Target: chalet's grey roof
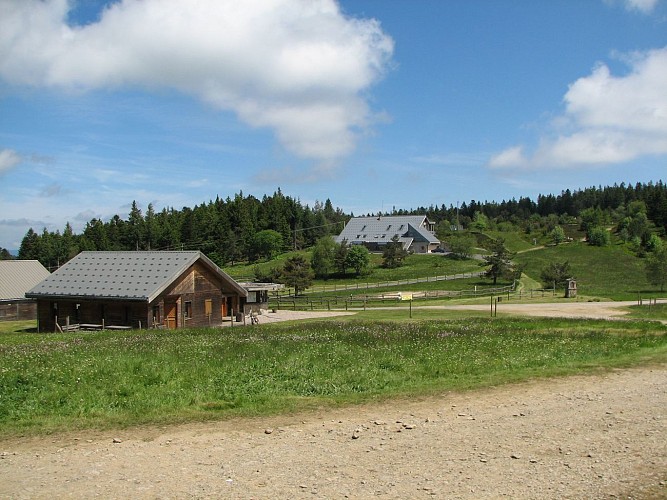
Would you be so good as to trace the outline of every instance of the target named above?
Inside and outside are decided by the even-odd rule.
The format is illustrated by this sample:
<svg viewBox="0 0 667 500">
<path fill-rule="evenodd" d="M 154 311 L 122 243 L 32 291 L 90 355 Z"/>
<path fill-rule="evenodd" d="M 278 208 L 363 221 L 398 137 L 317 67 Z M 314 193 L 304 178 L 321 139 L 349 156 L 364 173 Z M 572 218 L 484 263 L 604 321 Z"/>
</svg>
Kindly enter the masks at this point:
<svg viewBox="0 0 667 500">
<path fill-rule="evenodd" d="M 38 260 L 2 260 L 0 263 L 0 300 L 8 300 L 25 299 L 25 293 L 50 275 L 48 271 Z"/>
<path fill-rule="evenodd" d="M 358 217 L 350 219 L 341 233 L 335 240 L 340 243 L 345 239 L 350 244 L 372 243 L 385 244 L 389 243 L 396 235 L 406 248 L 414 241 L 424 241 L 435 244 L 441 243 L 428 228 L 429 221 L 426 216 L 416 216 L 391 216 L 369 217 Z"/>
<path fill-rule="evenodd" d="M 156 298 L 192 265 L 198 260 L 230 287 L 242 296 L 247 296 L 247 291 L 199 251 L 139 251 L 119 252 L 113 251 L 103 252 L 82 252 L 29 291 L 25 297 L 42 298 L 96 298 L 146 301 L 150 302 Z"/>
</svg>

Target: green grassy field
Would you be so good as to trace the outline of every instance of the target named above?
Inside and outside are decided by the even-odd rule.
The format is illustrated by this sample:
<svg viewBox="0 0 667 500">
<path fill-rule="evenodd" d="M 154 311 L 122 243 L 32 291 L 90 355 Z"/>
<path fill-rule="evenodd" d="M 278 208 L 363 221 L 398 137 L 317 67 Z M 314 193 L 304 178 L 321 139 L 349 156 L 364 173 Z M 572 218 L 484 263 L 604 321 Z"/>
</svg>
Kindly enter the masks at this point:
<svg viewBox="0 0 667 500">
<path fill-rule="evenodd" d="M 616 245 L 605 247 L 594 247 L 582 242 L 574 242 L 557 246 L 547 247 L 543 249 L 517 254 L 515 258 L 516 262 L 525 266 L 524 273 L 539 282 L 541 270 L 550 262 L 569 262 L 574 276 L 577 280 L 578 293 L 590 297 L 604 298 L 614 300 L 635 300 L 640 292 L 644 296 L 660 296 L 659 288 L 653 286 L 648 283 L 644 266 L 644 261 L 627 251 L 624 247 Z"/>
<path fill-rule="evenodd" d="M 651 305 L 633 306 L 629 308 L 630 310 L 629 317 L 651 320 L 667 320 L 667 304 L 659 303 L 660 304 Z"/>
<path fill-rule="evenodd" d="M 297 411 L 402 396 L 413 396 L 513 382 L 536 377 L 549 377 L 645 363 L 667 362 L 667 326 L 645 321 L 618 322 L 542 319 L 469 318 L 458 320 L 429 320 L 425 311 L 422 321 L 409 321 L 383 313 L 394 321 L 354 320 L 317 321 L 224 329 L 79 333 L 65 335 L 32 333 L 4 331 L 0 336 L 0 436 L 25 435 L 88 428 L 108 428 L 150 424 L 160 424 Z"/>
<path fill-rule="evenodd" d="M 539 238 L 528 235 L 524 233 L 515 232 L 485 231 L 485 235 L 491 238 L 497 239 L 500 238 L 504 240 L 505 247 L 512 252 L 517 252 L 529 250 L 535 247 L 532 240 L 537 239 L 537 244 L 541 245 L 542 243 Z"/>
<path fill-rule="evenodd" d="M 603 247 L 593 247 L 580 240 L 555 246 L 535 247 L 530 240 L 530 235 L 507 232 L 476 233 L 478 240 L 489 242 L 491 238 L 502 237 L 510 250 L 519 252 L 513 260 L 524 269 L 523 288 L 542 288 L 540 276 L 542 269 L 552 262 L 569 261 L 573 275 L 577 280 L 579 295 L 592 299 L 629 300 L 637 299 L 639 295 L 646 298 L 664 296 L 657 287 L 649 284 L 646 276 L 643 259 L 638 257 L 624 246 L 619 244 Z M 404 266 L 394 269 L 381 268 L 382 258 L 381 254 L 371 254 L 371 274 L 359 277 L 350 276 L 344 279 L 315 280 L 313 290 L 320 295 L 323 286 L 329 295 L 336 294 L 332 289 L 345 285 L 359 287 L 361 295 L 367 292 L 363 289 L 366 284 L 475 272 L 483 270 L 479 260 L 471 259 L 458 260 L 438 254 L 408 256 Z M 465 280 L 431 282 L 415 285 L 400 284 L 401 291 L 435 290 L 469 290 L 478 287 L 490 286 L 490 281 L 477 278 Z M 234 277 L 252 279 L 256 265 L 265 272 L 272 268 L 279 268 L 287 258 L 297 253 L 309 257 L 309 252 L 302 251 L 284 254 L 269 262 L 247 265 L 230 266 L 224 270 Z M 398 290 L 395 286 L 368 291 L 373 294 Z"/>
<path fill-rule="evenodd" d="M 407 257 L 404 266 L 393 269 L 386 269 L 381 267 L 382 261 L 382 255 L 377 253 L 371 253 L 371 274 L 358 277 L 352 276 L 352 270 L 347 271 L 351 274 L 344 279 L 334 278 L 326 280 L 316 280 L 316 285 L 352 284 L 369 281 L 371 282 L 390 281 L 431 276 L 449 275 L 467 272 L 475 272 L 480 270 L 479 261 L 471 259 L 455 259 L 439 254 L 412 254 Z M 264 273 L 273 268 L 280 268 L 289 257 L 301 255 L 310 260 L 310 252 L 302 251 L 283 254 L 268 262 L 259 262 L 255 264 L 241 264 L 225 267 L 224 271 L 234 278 L 246 278 L 254 276 L 256 266 Z"/>
</svg>

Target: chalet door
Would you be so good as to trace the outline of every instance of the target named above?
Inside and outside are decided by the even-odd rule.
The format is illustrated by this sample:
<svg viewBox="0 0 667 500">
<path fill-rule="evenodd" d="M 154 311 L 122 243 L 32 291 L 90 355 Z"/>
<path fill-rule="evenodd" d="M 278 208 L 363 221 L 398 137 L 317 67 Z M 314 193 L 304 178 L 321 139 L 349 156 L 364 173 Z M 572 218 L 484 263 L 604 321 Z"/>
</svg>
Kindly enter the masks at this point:
<svg viewBox="0 0 667 500">
<path fill-rule="evenodd" d="M 165 302 L 165 326 L 169 329 L 176 329 L 178 325 L 177 316 L 177 302 Z"/>
<path fill-rule="evenodd" d="M 227 301 L 225 297 L 224 296 L 222 301 L 221 308 L 221 314 L 223 319 L 227 316 L 228 312 L 227 311 Z"/>
</svg>

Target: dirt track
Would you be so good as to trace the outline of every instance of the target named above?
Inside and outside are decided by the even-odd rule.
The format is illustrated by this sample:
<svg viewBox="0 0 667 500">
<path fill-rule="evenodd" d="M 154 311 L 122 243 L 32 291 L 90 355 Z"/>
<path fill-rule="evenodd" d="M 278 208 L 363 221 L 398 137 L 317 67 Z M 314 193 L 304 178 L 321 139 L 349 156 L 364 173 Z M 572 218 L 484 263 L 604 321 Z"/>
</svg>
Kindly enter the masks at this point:
<svg viewBox="0 0 667 500">
<path fill-rule="evenodd" d="M 281 417 L 157 428 L 142 428 L 103 434 L 86 432 L 25 440 L 0 441 L 0 498 L 353 498 L 639 498 L 667 498 L 667 366 L 656 366 L 597 375 L 538 381 L 459 394 L 449 393 L 422 400 L 407 400 Z"/>
<path fill-rule="evenodd" d="M 667 462 L 667 370 L 664 366 L 591 376 L 542 381 L 412 401 L 401 401 L 284 417 L 159 428 L 144 428 L 105 434 L 80 433 L 53 437 L 0 443 L 0 498 L 329 498 L 554 498 L 667 497 Z"/>
</svg>

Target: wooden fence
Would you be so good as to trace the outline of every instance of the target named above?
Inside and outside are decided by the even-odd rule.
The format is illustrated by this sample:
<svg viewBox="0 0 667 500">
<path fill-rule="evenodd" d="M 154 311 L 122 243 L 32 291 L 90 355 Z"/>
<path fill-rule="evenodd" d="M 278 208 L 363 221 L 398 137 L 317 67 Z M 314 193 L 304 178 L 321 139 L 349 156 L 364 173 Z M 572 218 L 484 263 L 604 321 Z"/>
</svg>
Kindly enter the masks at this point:
<svg viewBox="0 0 667 500">
<path fill-rule="evenodd" d="M 508 299 L 515 291 L 515 284 L 509 286 L 452 291 L 442 290 L 435 290 L 408 292 L 389 292 L 377 294 L 345 295 L 334 295 L 323 297 L 316 297 L 302 296 L 298 297 L 277 295 L 270 298 L 269 308 L 274 309 L 307 310 L 357 309 L 385 305 L 389 303 L 394 304 L 404 301 L 408 301 L 443 298 L 456 299 L 507 295 Z"/>
<path fill-rule="evenodd" d="M 325 293 L 350 292 L 396 287 L 425 283 L 480 277 L 485 274 L 484 270 L 479 272 L 473 272 L 408 279 L 374 282 L 338 283 L 315 285 L 302 292 L 305 295 Z M 272 297 L 285 297 L 291 299 L 293 296 L 293 289 L 289 288 L 272 293 Z"/>
</svg>

